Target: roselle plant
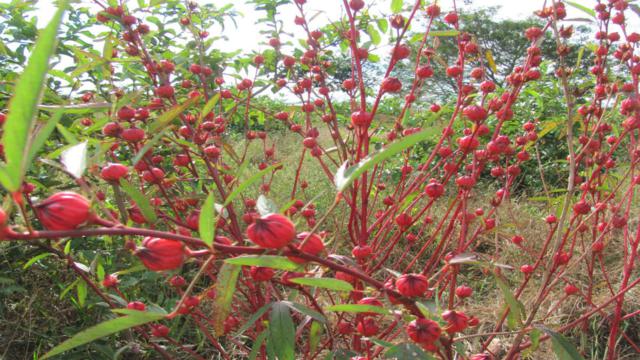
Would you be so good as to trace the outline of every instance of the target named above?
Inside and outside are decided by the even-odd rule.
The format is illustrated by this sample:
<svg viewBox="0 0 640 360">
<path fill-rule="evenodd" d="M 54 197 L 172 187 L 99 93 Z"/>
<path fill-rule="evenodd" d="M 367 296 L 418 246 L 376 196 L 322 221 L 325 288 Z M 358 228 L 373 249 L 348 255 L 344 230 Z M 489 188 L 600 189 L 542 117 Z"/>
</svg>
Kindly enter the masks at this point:
<svg viewBox="0 0 640 360">
<path fill-rule="evenodd" d="M 500 359 L 543 358 L 547 339 L 560 359 L 582 359 L 590 353 L 570 339 L 596 318 L 606 331 L 606 346 L 597 358 L 618 359 L 625 353 L 638 353 L 636 285 L 640 232 L 634 192 L 640 181 L 638 173 L 640 115 L 638 33 L 625 25 L 638 7 L 624 0 L 598 1 L 593 9 L 570 2 L 546 1 L 536 14 L 541 24 L 511 36 L 525 37 L 530 44 L 501 87 L 486 74 L 500 69 L 472 32 L 462 31 L 456 2 L 390 1 L 390 12 L 379 18 L 364 0 L 341 1 L 344 17 L 318 29 L 306 1 L 250 1 L 258 11 L 266 10 L 269 33 L 254 36 L 264 52 L 249 55 L 220 53 L 209 29 L 234 13 L 232 8 L 177 1 L 125 3 L 97 1 L 87 27 L 97 29 L 104 44 L 103 52 L 77 50 L 75 76 L 87 73 L 65 98 L 39 97 L 45 86 L 51 58 L 73 46 L 55 40 L 71 4 L 62 0 L 50 24 L 41 31 L 1 120 L 4 160 L 0 173 L 6 196 L 0 216 L 1 240 L 53 255 L 77 277 L 78 295 L 112 309 L 95 326 L 34 357 L 49 358 L 119 331 L 128 331 L 128 341 L 149 358 L 352 359 Z M 538 143 L 553 129 L 544 120 L 513 111 L 539 81 L 554 81 L 564 94 L 561 120 L 552 126 L 564 128 L 566 188 L 554 199 L 545 181 Z M 547 205 L 540 206 L 528 232 L 512 220 L 519 198 L 511 196 L 525 166 L 538 167 Z M 593 47 L 572 43 L 573 27 L 567 20 L 568 5 L 582 11 L 596 27 Z M 448 105 L 427 101 L 434 75 L 440 67 L 457 91 Z M 155 274 L 152 294 L 121 286 L 125 278 L 144 280 L 133 269 Z M 80 242 L 103 248 L 111 259 L 89 258 L 77 249 Z M 441 42 L 456 44 L 457 60 L 445 64 L 438 53 Z M 575 88 L 582 62 L 590 62 L 588 81 L 578 95 Z M 281 6 L 295 6 L 297 14 L 292 24 L 276 15 Z M 293 104 L 275 104 L 263 95 L 270 91 L 288 95 Z M 42 166 L 62 180 L 52 187 L 42 186 Z M 395 72 L 398 64 L 412 64 L 410 82 Z M 281 153 L 283 135 L 296 141 L 294 153 Z M 369 66 L 384 64 L 382 78 L 367 79 Z M 556 56 L 543 59 L 541 47 L 546 41 L 556 48 Z M 498 296 L 489 312 L 473 305 Z M 401 104 L 395 112 L 384 110 L 389 98 Z M 376 49 L 385 39 L 391 51 L 384 57 Z M 344 72 L 336 62 L 340 52 L 348 58 Z M 34 164 L 51 146 L 55 156 Z M 427 112 L 433 123 L 413 121 Z M 574 51 L 580 51 L 578 64 L 568 62 Z M 317 183 L 307 181 L 315 170 Z"/>
</svg>

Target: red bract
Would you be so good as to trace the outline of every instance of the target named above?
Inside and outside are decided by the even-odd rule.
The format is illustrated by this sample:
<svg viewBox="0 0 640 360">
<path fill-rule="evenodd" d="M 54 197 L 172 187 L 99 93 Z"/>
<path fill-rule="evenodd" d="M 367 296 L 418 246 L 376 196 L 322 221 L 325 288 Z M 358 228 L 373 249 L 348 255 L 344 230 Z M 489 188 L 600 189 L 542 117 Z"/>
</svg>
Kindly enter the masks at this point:
<svg viewBox="0 0 640 360">
<path fill-rule="evenodd" d="M 43 226 L 49 230 L 70 230 L 78 228 L 89 221 L 90 217 L 90 202 L 83 196 L 73 192 L 66 191 L 57 193 L 51 196 L 37 205 L 35 207 Z"/>
<path fill-rule="evenodd" d="M 371 336 L 375 335 L 380 331 L 377 323 L 375 319 L 370 318 L 366 318 L 359 322 L 358 321 L 357 330 L 361 335 L 366 336 Z"/>
<path fill-rule="evenodd" d="M 417 318 L 409 323 L 406 327 L 406 331 L 410 338 L 415 342 L 421 344 L 429 344 L 433 343 L 438 340 L 442 331 L 438 323 L 432 320 L 424 318 Z"/>
<path fill-rule="evenodd" d="M 429 284 L 427 279 L 425 275 L 419 274 L 404 274 L 397 279 L 395 283 L 396 288 L 399 293 L 406 297 L 419 297 L 424 295 L 428 288 Z"/>
<path fill-rule="evenodd" d="M 275 249 L 284 247 L 292 241 L 296 235 L 294 225 L 287 217 L 277 214 L 269 214 L 254 221 L 247 229 L 247 237 L 254 243 L 263 248 L 271 248 Z"/>
<path fill-rule="evenodd" d="M 185 259 L 184 244 L 179 241 L 154 237 L 145 237 L 142 243 L 142 247 L 136 249 L 135 254 L 149 270 L 156 271 L 172 270 L 181 267 Z"/>
<path fill-rule="evenodd" d="M 272 279 L 275 273 L 273 269 L 265 267 L 261 267 L 253 266 L 250 269 L 250 274 L 253 280 L 258 281 L 268 281 Z"/>
<path fill-rule="evenodd" d="M 358 127 L 362 127 L 366 128 L 367 127 L 371 124 L 372 118 L 371 114 L 365 111 L 357 111 L 352 113 L 351 118 L 351 122 L 353 126 Z"/>
<path fill-rule="evenodd" d="M 469 119 L 470 120 L 477 123 L 478 122 L 485 120 L 487 117 L 487 112 L 482 106 L 476 105 L 472 105 L 464 108 L 463 113 L 463 115 Z"/>
<path fill-rule="evenodd" d="M 352 253 L 353 257 L 360 260 L 363 260 L 371 256 L 373 250 L 372 250 L 370 246 L 366 245 L 360 245 L 353 248 Z"/>
</svg>

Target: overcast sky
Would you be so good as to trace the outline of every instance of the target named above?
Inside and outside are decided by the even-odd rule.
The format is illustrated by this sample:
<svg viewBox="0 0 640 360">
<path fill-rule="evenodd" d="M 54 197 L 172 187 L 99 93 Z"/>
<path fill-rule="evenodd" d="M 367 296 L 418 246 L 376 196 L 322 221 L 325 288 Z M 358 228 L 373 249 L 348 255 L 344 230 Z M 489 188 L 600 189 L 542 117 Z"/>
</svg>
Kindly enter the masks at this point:
<svg viewBox="0 0 640 360">
<path fill-rule="evenodd" d="M 260 50 L 257 39 L 264 40 L 258 32 L 261 28 L 255 21 L 262 15 L 253 10 L 251 5 L 243 1 L 221 0 L 199 0 L 200 4 L 213 2 L 222 6 L 228 3 L 233 3 L 236 10 L 244 15 L 237 18 L 238 27 L 233 29 L 233 24 L 223 33 L 228 37 L 228 41 L 216 43 L 217 47 L 227 51 L 239 49 L 248 50 Z M 499 6 L 500 10 L 496 14 L 496 18 L 509 19 L 522 19 L 532 15 L 534 11 L 541 8 L 545 0 L 458 0 L 457 3 L 460 9 L 472 9 L 484 7 Z M 321 13 L 312 21 L 312 27 L 319 27 L 331 20 L 339 18 L 342 14 L 342 0 L 308 0 L 305 8 L 308 14 Z M 40 0 L 37 14 L 39 27 L 44 26 L 53 13 L 53 0 Z M 293 20 L 298 11 L 293 4 L 282 6 L 279 16 L 285 23 L 292 24 L 286 30 L 293 31 L 298 27 L 293 24 Z M 366 3 L 372 6 L 372 12 L 380 14 L 388 14 L 391 0 L 371 0 Z M 568 18 L 584 18 L 585 14 L 573 8 L 568 6 Z M 453 7 L 453 0 L 440 0 L 439 3 L 445 12 Z M 640 31 L 640 20 L 636 17 L 629 20 L 632 25 L 632 31 Z M 595 0 L 575 0 L 575 2 L 593 9 Z M 137 2 L 129 0 L 130 6 L 136 6 Z M 91 4 L 91 0 L 81 0 L 85 3 Z M 633 13 L 629 11 L 627 17 L 633 17 Z M 413 3 L 413 1 L 405 0 L 405 4 Z M 212 35 L 219 30 L 213 29 Z"/>
</svg>

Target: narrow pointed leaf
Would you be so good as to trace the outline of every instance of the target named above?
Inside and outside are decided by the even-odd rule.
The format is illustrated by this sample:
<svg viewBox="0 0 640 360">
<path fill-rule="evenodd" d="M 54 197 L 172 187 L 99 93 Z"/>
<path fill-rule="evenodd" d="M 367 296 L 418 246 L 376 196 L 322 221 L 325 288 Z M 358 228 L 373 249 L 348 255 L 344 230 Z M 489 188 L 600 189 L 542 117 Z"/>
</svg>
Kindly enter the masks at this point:
<svg viewBox="0 0 640 360">
<path fill-rule="evenodd" d="M 248 255 L 225 259 L 225 263 L 229 264 L 247 266 L 253 266 L 266 267 L 274 269 L 290 271 L 294 271 L 299 269 L 300 265 L 288 259 L 287 257 L 270 255 Z"/>
<path fill-rule="evenodd" d="M 216 221 L 214 205 L 214 195 L 213 191 L 210 191 L 200 211 L 199 218 L 199 231 L 200 237 L 203 242 L 209 246 L 213 244 L 214 235 L 215 231 L 215 225 Z"/>
<path fill-rule="evenodd" d="M 322 288 L 339 291 L 353 291 L 353 286 L 349 283 L 340 279 L 326 278 L 294 278 L 289 281 L 301 285 Z"/>
<path fill-rule="evenodd" d="M 281 302 L 277 302 L 272 305 L 269 326 L 269 336 L 268 340 L 279 360 L 295 360 L 295 325 L 290 313 L 289 306 Z"/>
<path fill-rule="evenodd" d="M 216 297 L 213 306 L 213 326 L 216 336 L 220 336 L 224 334 L 224 322 L 230 312 L 232 302 L 236 287 L 237 281 L 241 268 L 242 267 L 228 263 L 224 263 L 221 268 L 218 274 L 216 286 Z"/>
</svg>

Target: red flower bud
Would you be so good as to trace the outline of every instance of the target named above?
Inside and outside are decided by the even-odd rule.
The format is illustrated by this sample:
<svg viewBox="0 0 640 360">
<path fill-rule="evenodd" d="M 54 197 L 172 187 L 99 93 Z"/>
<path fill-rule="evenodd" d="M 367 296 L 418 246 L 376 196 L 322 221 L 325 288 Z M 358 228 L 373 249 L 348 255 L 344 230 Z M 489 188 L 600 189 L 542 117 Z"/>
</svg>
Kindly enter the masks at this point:
<svg viewBox="0 0 640 360">
<path fill-rule="evenodd" d="M 446 321 L 448 325 L 445 329 L 449 334 L 453 334 L 453 333 L 462 331 L 468 327 L 468 317 L 464 313 L 451 310 L 447 310 L 442 314 L 442 318 Z"/>
<path fill-rule="evenodd" d="M 250 274 L 253 280 L 256 281 L 268 281 L 272 279 L 275 273 L 273 269 L 265 267 L 252 266 L 250 269 Z"/>
<path fill-rule="evenodd" d="M 84 197 L 76 193 L 67 191 L 65 192 L 60 192 L 51 196 L 36 206 L 36 210 L 44 227 L 50 230 L 70 230 L 75 229 L 86 223 L 90 217 L 90 202 Z"/>
<path fill-rule="evenodd" d="M 185 257 L 184 246 L 181 241 L 151 237 L 146 237 L 142 243 L 142 247 L 137 249 L 135 253 L 148 269 L 154 271 L 172 270 L 179 267 L 183 264 Z"/>
<path fill-rule="evenodd" d="M 250 240 L 259 246 L 265 248 L 273 248 L 275 249 L 284 247 L 292 241 L 296 235 L 294 225 L 287 217 L 279 214 L 269 214 L 254 221 L 247 229 L 247 235 Z"/>
</svg>

